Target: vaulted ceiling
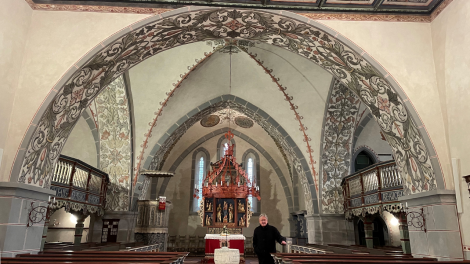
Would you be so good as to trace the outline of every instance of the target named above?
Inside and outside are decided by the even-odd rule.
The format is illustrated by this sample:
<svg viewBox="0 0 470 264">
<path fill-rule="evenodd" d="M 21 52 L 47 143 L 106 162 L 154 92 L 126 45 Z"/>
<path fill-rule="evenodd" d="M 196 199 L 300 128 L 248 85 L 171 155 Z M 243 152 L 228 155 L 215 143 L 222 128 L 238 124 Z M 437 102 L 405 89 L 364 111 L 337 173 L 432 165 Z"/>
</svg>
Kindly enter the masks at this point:
<svg viewBox="0 0 470 264">
<path fill-rule="evenodd" d="M 304 0 L 232 0 L 228 1 L 220 0 L 153 0 L 115 0 L 111 1 L 95 0 L 82 1 L 72 0 L 31 0 L 36 4 L 46 4 L 61 5 L 98 6 L 151 8 L 176 8 L 189 5 L 213 6 L 247 8 L 270 9 L 279 9 L 299 11 L 353 13 L 400 14 L 427 15 L 431 14 L 444 0 Z"/>
<path fill-rule="evenodd" d="M 316 64 L 293 53 L 272 45 L 249 43 L 247 47 L 231 54 L 219 50 L 221 43 L 209 42 L 200 42 L 179 47 L 159 54 L 143 62 L 130 70 L 129 74 L 134 106 L 135 140 L 137 157 L 143 149 L 143 144 L 150 148 L 157 144 L 162 144 L 161 139 L 167 137 L 168 130 L 182 124 L 178 121 L 192 111 L 202 111 L 202 105 L 223 95 L 233 95 L 261 109 L 282 126 L 290 137 L 304 154 L 307 147 L 305 141 L 305 134 L 299 129 L 300 124 L 296 117 L 296 113 L 302 118 L 301 122 L 307 128 L 306 133 L 311 139 L 311 147 L 316 150 L 320 149 L 320 139 L 326 99 L 331 84 L 332 76 Z M 257 138 L 258 130 L 250 128 L 240 128 L 233 124 L 232 126 L 253 138 Z M 208 133 L 211 129 L 198 125 L 200 132 L 192 131 L 196 135 L 203 135 Z M 178 87 L 170 97 L 166 95 L 176 86 Z M 151 152 L 146 150 L 143 154 L 144 161 Z M 284 91 L 279 90 L 279 85 L 288 88 Z M 313 154 L 315 160 L 318 160 L 318 151 Z M 293 110 L 290 103 L 295 104 L 297 108 Z M 291 97 L 290 101 L 286 101 L 286 94 Z M 273 82 L 273 77 L 278 78 L 277 82 Z"/>
</svg>

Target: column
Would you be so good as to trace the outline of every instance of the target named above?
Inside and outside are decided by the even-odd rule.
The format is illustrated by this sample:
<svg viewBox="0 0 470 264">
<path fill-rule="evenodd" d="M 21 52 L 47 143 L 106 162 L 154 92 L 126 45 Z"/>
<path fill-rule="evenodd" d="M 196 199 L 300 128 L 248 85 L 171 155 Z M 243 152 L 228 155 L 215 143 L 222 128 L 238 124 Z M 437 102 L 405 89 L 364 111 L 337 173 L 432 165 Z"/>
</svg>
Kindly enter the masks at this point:
<svg viewBox="0 0 470 264">
<path fill-rule="evenodd" d="M 409 237 L 409 233 L 407 221 L 407 217 L 405 212 L 401 212 L 395 215 L 398 219 L 399 221 L 400 239 L 403 253 L 406 254 L 411 254 L 411 249 Z"/>
<path fill-rule="evenodd" d="M 364 221 L 364 227 L 366 244 L 367 248 L 373 248 L 373 225 L 372 218 L 371 216 L 367 216 L 363 219 Z"/>
<path fill-rule="evenodd" d="M 84 226 L 84 222 L 86 218 L 89 215 L 78 214 L 74 213 L 73 215 L 77 218 L 77 223 L 75 227 L 75 234 L 74 241 L 74 245 L 80 245 L 81 243 Z"/>
<path fill-rule="evenodd" d="M 44 249 L 44 247 L 47 237 L 48 228 L 50 220 L 50 216 L 56 211 L 54 209 L 48 208 L 46 214 L 46 218 L 44 224 L 43 232 L 42 234 L 42 238 L 40 246 L 40 251 L 42 252 Z"/>
</svg>

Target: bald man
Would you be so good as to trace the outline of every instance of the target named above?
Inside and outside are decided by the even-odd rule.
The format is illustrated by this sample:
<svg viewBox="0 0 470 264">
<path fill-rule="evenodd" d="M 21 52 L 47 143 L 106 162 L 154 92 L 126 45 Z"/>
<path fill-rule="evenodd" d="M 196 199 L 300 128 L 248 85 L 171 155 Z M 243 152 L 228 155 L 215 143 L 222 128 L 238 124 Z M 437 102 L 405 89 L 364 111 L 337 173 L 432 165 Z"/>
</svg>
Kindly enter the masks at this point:
<svg viewBox="0 0 470 264">
<path fill-rule="evenodd" d="M 253 241 L 254 250 L 258 257 L 259 264 L 274 264 L 274 260 L 271 255 L 271 253 L 276 253 L 276 241 L 282 245 L 286 245 L 286 238 L 281 236 L 277 228 L 268 224 L 268 218 L 266 214 L 261 214 L 259 217 L 259 221 L 260 225 L 254 230 Z"/>
</svg>

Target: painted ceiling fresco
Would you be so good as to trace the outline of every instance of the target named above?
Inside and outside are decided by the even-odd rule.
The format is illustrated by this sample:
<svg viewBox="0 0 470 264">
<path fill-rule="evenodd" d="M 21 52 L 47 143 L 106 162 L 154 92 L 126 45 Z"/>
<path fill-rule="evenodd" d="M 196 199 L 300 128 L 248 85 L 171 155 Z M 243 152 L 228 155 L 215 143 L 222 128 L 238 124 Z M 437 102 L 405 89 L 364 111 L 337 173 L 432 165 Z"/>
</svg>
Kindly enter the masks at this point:
<svg viewBox="0 0 470 264">
<path fill-rule="evenodd" d="M 106 210 L 121 211 L 127 210 L 129 206 L 128 201 L 128 197 L 130 189 L 131 161 L 131 136 L 129 116 L 130 115 L 126 90 L 123 77 L 121 76 L 116 79 L 105 89 L 98 96 L 95 101 L 97 109 L 97 117 L 99 124 L 100 146 L 100 169 L 109 174 L 110 183 L 108 187 Z"/>
<path fill-rule="evenodd" d="M 186 44 L 214 39 L 237 38 L 259 41 L 289 50 L 317 64 L 334 76 L 368 107 L 394 151 L 397 163 L 401 170 L 406 181 L 404 188 L 406 194 L 417 193 L 437 188 L 435 171 L 431 163 L 430 151 L 426 146 L 421 132 L 409 112 L 414 110 L 407 108 L 397 89 L 379 70 L 363 57 L 336 37 L 322 30 L 314 23 L 304 23 L 288 16 L 262 11 L 227 9 L 205 9 L 179 13 L 161 19 L 157 18 L 121 36 L 102 49 L 91 52 L 90 59 L 70 76 L 62 87 L 58 87 L 54 99 L 44 111 L 38 124 L 27 139 L 28 145 L 24 157 L 19 158 L 22 164 L 18 177 L 19 182 L 49 188 L 52 169 L 72 128 L 91 101 L 125 71 L 157 53 Z M 257 117 L 231 105 L 235 109 L 258 123 Z M 118 175 L 117 181 L 126 181 L 125 175 Z M 162 158 L 154 163 L 156 168 L 166 158 Z M 203 116 L 216 112 L 209 111 Z M 164 142 L 171 146 L 174 142 Z"/>
<path fill-rule="evenodd" d="M 265 8 L 270 9 L 277 9 L 297 11 L 332 12 L 363 13 L 384 14 L 398 14 L 429 15 L 445 0 L 232 0 L 228 1 L 218 0 L 209 1 L 205 0 L 183 0 L 179 1 L 169 0 L 116 0 L 112 1 L 90 0 L 86 1 L 70 0 L 66 1 L 60 0 L 29 0 L 36 4 L 45 4 L 57 6 L 72 6 L 76 5 L 81 6 L 107 6 L 113 8 L 125 7 L 130 8 L 176 8 L 189 5 L 197 5 L 227 7 L 254 8 L 261 9 Z"/>
</svg>

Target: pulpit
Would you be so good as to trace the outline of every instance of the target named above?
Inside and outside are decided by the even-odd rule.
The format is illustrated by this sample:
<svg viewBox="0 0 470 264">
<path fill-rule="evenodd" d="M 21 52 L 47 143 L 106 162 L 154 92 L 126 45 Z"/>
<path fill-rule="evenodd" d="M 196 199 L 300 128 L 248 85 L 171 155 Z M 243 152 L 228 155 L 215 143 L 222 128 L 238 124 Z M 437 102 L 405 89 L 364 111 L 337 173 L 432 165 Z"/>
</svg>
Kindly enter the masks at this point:
<svg viewBox="0 0 470 264">
<path fill-rule="evenodd" d="M 223 236 L 219 234 L 206 234 L 205 239 L 205 254 L 206 256 L 210 256 L 214 255 L 215 249 L 226 247 L 233 249 L 238 249 L 241 255 L 245 254 L 244 253 L 244 248 L 245 236 L 238 234 Z"/>
</svg>

